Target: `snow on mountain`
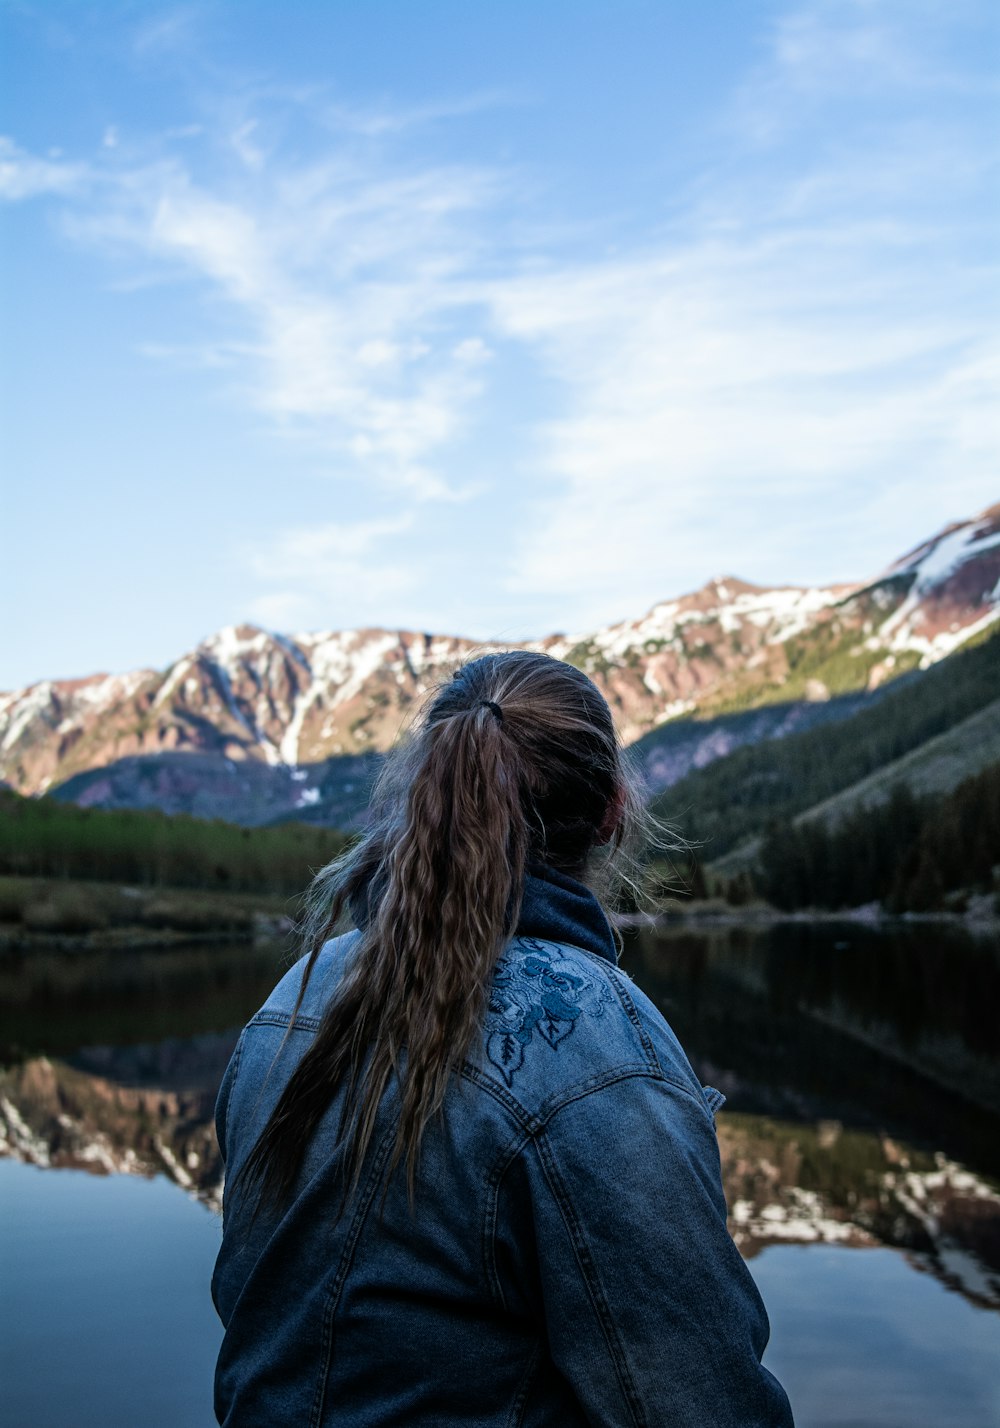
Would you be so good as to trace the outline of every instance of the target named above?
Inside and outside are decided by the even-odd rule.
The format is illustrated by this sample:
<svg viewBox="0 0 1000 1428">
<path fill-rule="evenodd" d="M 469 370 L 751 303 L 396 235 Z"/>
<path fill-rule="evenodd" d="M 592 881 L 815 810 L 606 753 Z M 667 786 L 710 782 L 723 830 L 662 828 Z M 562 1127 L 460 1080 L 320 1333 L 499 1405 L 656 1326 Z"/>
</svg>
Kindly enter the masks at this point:
<svg viewBox="0 0 1000 1428">
<path fill-rule="evenodd" d="M 1000 503 L 984 511 L 975 519 L 950 526 L 891 565 L 877 583 L 903 578 L 909 583 L 907 596 L 874 636 L 894 652 L 917 650 L 924 666 L 942 657 L 996 620 L 1000 596 Z"/>
<path fill-rule="evenodd" d="M 768 643 L 780 643 L 810 626 L 819 612 L 834 605 L 856 587 L 848 585 L 822 589 L 799 588 L 769 589 L 753 586 L 734 577 L 714 577 L 699 591 L 679 599 L 658 604 L 641 620 L 620 623 L 599 631 L 589 639 L 608 659 L 619 660 L 650 642 L 679 641 L 683 629 L 690 626 L 710 627 L 717 623 L 725 635 L 732 635 L 748 623 L 763 631 Z"/>
<path fill-rule="evenodd" d="M 290 768 L 319 769 L 331 758 L 382 751 L 393 742 L 428 689 L 465 658 L 495 646 L 459 637 L 397 630 L 367 629 L 284 635 L 247 625 L 221 629 L 159 673 L 151 669 L 72 680 L 47 680 L 0 697 L 0 777 L 22 793 L 38 794 L 86 772 L 152 756 L 198 753 L 223 770 L 254 763 L 272 769 L 287 785 Z M 966 521 L 954 523 L 899 559 L 871 583 L 765 589 L 728 575 L 716 576 L 698 591 L 655 605 L 646 615 L 572 637 L 556 634 L 524 646 L 570 660 L 593 677 L 608 698 L 626 743 L 679 716 L 753 707 L 779 699 L 825 701 L 833 694 L 870 688 L 906 668 L 932 663 L 1000 618 L 1000 508 L 999 504 Z M 319 776 L 296 788 L 289 808 L 318 809 Z"/>
</svg>

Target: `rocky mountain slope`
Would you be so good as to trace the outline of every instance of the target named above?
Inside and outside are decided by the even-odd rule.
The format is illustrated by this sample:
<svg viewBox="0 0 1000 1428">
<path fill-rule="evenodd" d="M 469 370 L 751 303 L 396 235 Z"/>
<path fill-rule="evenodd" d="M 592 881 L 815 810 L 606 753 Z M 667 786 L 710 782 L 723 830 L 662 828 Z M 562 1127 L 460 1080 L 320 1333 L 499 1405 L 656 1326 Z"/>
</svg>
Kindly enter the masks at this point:
<svg viewBox="0 0 1000 1428">
<path fill-rule="evenodd" d="M 149 669 L 73 680 L 47 680 L 0 697 L 0 778 L 26 795 L 62 788 L 65 796 L 97 806 L 155 806 L 256 822 L 291 816 L 350 822 L 367 795 L 374 755 L 388 747 L 425 691 L 460 661 L 491 646 L 455 636 L 373 629 L 288 636 L 244 625 L 214 634 L 163 671 Z M 868 583 L 820 588 L 759 588 L 729 576 L 712 579 L 699 591 L 657 605 L 641 619 L 618 623 L 579 638 L 552 635 L 530 645 L 585 668 L 605 691 L 626 743 L 681 718 L 699 720 L 681 764 L 698 767 L 746 738 L 773 737 L 816 721 L 819 705 L 835 698 L 825 717 L 846 715 L 835 696 L 871 692 L 906 670 L 930 665 L 1000 618 L 1000 504 L 935 534 Z M 705 717 L 758 708 L 758 723 L 704 726 Z M 674 759 L 648 767 L 653 787 L 663 787 L 684 771 Z M 200 755 L 197 766 L 178 756 Z"/>
<path fill-rule="evenodd" d="M 995 761 L 996 741 L 993 707 L 1000 687 L 1000 629 L 994 627 L 927 671 L 893 681 L 859 703 L 843 698 L 844 717 L 828 725 L 784 729 L 785 737 L 749 740 L 721 751 L 727 754 L 685 771 L 652 801 L 654 811 L 667 818 L 682 808 L 685 834 L 703 845 L 705 860 L 727 877 L 753 862 L 761 833 L 773 823 L 785 823 L 840 797 L 845 811 L 859 798 L 867 809 L 886 800 L 896 782 L 905 783 L 916 797 L 946 794 L 965 779 Z M 649 760 L 660 756 L 659 743 L 673 733 L 669 726 L 639 743 Z"/>
</svg>

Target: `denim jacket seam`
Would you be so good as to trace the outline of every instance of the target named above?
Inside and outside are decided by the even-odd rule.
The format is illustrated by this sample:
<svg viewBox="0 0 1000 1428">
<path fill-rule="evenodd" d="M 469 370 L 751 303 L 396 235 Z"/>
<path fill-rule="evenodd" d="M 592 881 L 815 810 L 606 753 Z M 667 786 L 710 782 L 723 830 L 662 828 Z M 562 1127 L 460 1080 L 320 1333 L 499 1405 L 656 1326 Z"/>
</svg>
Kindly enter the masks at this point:
<svg viewBox="0 0 1000 1428">
<path fill-rule="evenodd" d="M 539 1125 L 537 1116 L 533 1115 L 522 1103 L 497 1081 L 472 1062 L 464 1061 L 459 1068 L 459 1074 L 482 1090 L 503 1107 L 512 1115 L 522 1129 L 531 1134 Z"/>
<path fill-rule="evenodd" d="M 657 1081 L 674 1091 L 680 1091 L 680 1094 L 698 1108 L 702 1115 L 706 1115 L 714 1126 L 714 1119 L 700 1086 L 695 1088 L 666 1071 L 658 1070 L 643 1072 L 650 1081 Z M 604 1085 L 613 1085 L 615 1080 L 627 1080 L 623 1075 L 602 1082 L 583 1094 L 590 1095 L 595 1091 L 603 1090 Z M 570 1100 L 561 1101 L 547 1119 L 546 1125 L 557 1112 L 563 1110 L 563 1105 L 570 1105 Z M 643 1074 L 632 1067 L 629 1073 L 630 1077 Z M 578 1093 L 571 1100 L 578 1101 L 582 1098 Z"/>
<path fill-rule="evenodd" d="M 528 1358 L 527 1364 L 518 1390 L 512 1402 L 510 1413 L 508 1417 L 508 1428 L 522 1428 L 525 1410 L 532 1382 L 537 1372 L 542 1356 L 542 1346 L 539 1341 L 533 1348 Z"/>
<path fill-rule="evenodd" d="M 217 1138 L 224 1168 L 227 1164 L 228 1158 L 227 1152 L 229 1104 L 236 1084 L 246 1038 L 246 1028 L 244 1027 L 239 1036 L 232 1056 L 231 1067 L 223 1119 L 223 1135 L 218 1137 L 218 1102 L 216 1106 L 215 1117 Z"/>
<path fill-rule="evenodd" d="M 563 1088 L 548 1099 L 533 1113 L 499 1083 L 473 1063 L 464 1062 L 458 1073 L 482 1090 L 509 1112 L 527 1135 L 532 1136 L 543 1130 L 553 1116 L 566 1105 L 624 1079 L 643 1077 L 662 1082 L 685 1095 L 707 1110 L 707 1104 L 703 1096 L 696 1095 L 689 1085 L 663 1070 L 657 1059 L 651 1065 L 648 1061 L 619 1063 Z"/>
<path fill-rule="evenodd" d="M 258 1026 L 267 1026 L 288 1027 L 291 1022 L 291 1014 L 274 1009 L 263 1008 L 253 1016 L 247 1024 L 247 1028 Z M 300 1013 L 296 1018 L 292 1031 L 301 1030 L 315 1032 L 321 1024 L 321 1019 L 307 1014 Z"/>
<path fill-rule="evenodd" d="M 639 1037 L 643 1049 L 649 1061 L 651 1067 L 659 1071 L 662 1069 L 649 1033 L 635 1003 L 629 993 L 627 985 L 630 980 L 622 970 L 616 966 L 608 969 L 608 978 L 614 987 L 628 1017 Z"/>
<path fill-rule="evenodd" d="M 515 1141 L 506 1145 L 503 1152 L 497 1157 L 487 1179 L 483 1227 L 482 1245 L 484 1273 L 488 1287 L 495 1301 L 503 1311 L 507 1311 L 508 1305 L 496 1263 L 496 1228 L 499 1211 L 499 1196 L 501 1184 L 508 1170 L 532 1138 L 532 1131 L 523 1128 Z"/>
<path fill-rule="evenodd" d="M 603 1333 L 623 1397 L 628 1407 L 633 1428 L 648 1428 L 636 1385 L 607 1300 L 596 1274 L 596 1269 L 572 1200 L 566 1191 L 559 1174 L 552 1148 L 544 1133 L 533 1138 L 543 1173 L 567 1230 L 583 1283 Z"/>
<path fill-rule="evenodd" d="M 559 942 L 555 945 L 570 947 L 581 953 L 590 960 L 607 970 L 616 971 L 619 967 L 617 956 L 613 959 L 606 954 L 587 947 L 582 946 L 578 943 Z M 537 939 L 541 940 L 552 940 L 550 939 Z"/>
<path fill-rule="evenodd" d="M 521 1124 L 521 1132 L 496 1158 L 487 1180 L 482 1233 L 482 1247 L 484 1275 L 491 1293 L 503 1311 L 508 1308 L 501 1278 L 496 1265 L 496 1227 L 499 1214 L 500 1191 L 504 1177 L 525 1148 L 545 1133 L 554 1117 L 561 1109 L 622 1080 L 647 1078 L 667 1082 L 668 1078 L 651 1073 L 647 1065 L 641 1064 L 619 1067 L 575 1085 L 544 1113 L 534 1117 L 525 1117 Z M 679 1083 L 669 1082 L 676 1089 L 688 1095 L 690 1091 Z"/>
<path fill-rule="evenodd" d="M 233 1055 L 233 1066 L 232 1085 L 235 1086 L 238 1075 L 246 1040 L 246 1032 L 244 1028 L 239 1037 Z"/>
<path fill-rule="evenodd" d="M 705 1089 L 699 1080 L 697 1093 L 688 1084 L 664 1069 L 642 1017 L 624 984 L 630 980 L 627 974 L 617 967 L 613 969 L 616 986 L 627 1013 L 638 1031 L 644 1048 L 649 1056 L 655 1079 L 660 1080 L 685 1094 L 707 1112 L 714 1128 L 715 1124 L 715 1112 L 721 1103 L 717 1104 L 713 1110 L 704 1093 Z"/>
<path fill-rule="evenodd" d="M 326 1296 L 321 1331 L 321 1371 L 316 1385 L 310 1417 L 311 1428 L 320 1428 L 333 1354 L 333 1328 L 336 1311 L 361 1230 L 382 1177 L 384 1166 L 396 1133 L 394 1125 L 384 1134 L 355 1210 L 343 1247 L 337 1269 Z"/>
<path fill-rule="evenodd" d="M 533 1119 L 533 1127 L 536 1132 L 543 1132 L 556 1114 L 566 1106 L 601 1090 L 620 1081 L 635 1078 L 662 1079 L 661 1073 L 653 1070 L 644 1062 L 617 1063 L 560 1089 L 543 1102 Z"/>
</svg>

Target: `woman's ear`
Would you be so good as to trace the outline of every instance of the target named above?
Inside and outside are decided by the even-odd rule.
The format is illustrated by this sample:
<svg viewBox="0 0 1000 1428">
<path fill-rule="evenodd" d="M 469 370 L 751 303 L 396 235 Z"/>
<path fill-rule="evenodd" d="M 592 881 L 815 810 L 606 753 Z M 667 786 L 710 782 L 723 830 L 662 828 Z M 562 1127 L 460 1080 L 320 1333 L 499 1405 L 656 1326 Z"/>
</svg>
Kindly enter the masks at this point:
<svg viewBox="0 0 1000 1428">
<path fill-rule="evenodd" d="M 621 821 L 625 806 L 626 796 L 624 785 L 618 783 L 607 805 L 602 821 L 598 827 L 595 840 L 598 845 L 603 845 L 609 842 L 614 835 Z"/>
</svg>

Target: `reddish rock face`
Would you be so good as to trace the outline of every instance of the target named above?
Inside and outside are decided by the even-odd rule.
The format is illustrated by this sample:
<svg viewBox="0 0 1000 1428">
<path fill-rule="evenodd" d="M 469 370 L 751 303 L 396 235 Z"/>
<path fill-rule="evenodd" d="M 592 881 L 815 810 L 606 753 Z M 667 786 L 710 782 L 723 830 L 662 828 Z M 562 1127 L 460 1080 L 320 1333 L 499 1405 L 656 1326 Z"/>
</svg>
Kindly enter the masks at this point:
<svg viewBox="0 0 1000 1428">
<path fill-rule="evenodd" d="M 250 625 L 221 630 L 166 670 L 48 681 L 0 697 L 0 778 L 24 794 L 38 794 L 83 771 L 103 768 L 137 755 L 213 755 L 219 770 L 247 764 L 293 770 L 339 756 L 386 750 L 428 690 L 460 662 L 490 647 L 459 637 L 370 629 L 284 637 Z M 901 670 L 938 659 L 1000 617 L 1000 504 L 973 519 L 949 526 L 866 584 L 813 588 L 762 589 L 732 577 L 715 577 L 699 591 L 659 604 L 643 616 L 575 639 L 554 635 L 523 647 L 543 650 L 582 667 L 606 693 L 625 743 L 676 716 L 750 707 L 780 698 L 819 701 L 849 689 L 874 688 Z M 92 804 L 107 801 L 91 784 L 84 795 Z M 312 791 L 304 786 L 299 795 L 305 807 Z"/>
</svg>

